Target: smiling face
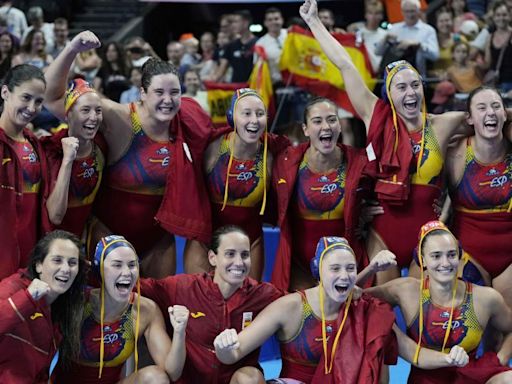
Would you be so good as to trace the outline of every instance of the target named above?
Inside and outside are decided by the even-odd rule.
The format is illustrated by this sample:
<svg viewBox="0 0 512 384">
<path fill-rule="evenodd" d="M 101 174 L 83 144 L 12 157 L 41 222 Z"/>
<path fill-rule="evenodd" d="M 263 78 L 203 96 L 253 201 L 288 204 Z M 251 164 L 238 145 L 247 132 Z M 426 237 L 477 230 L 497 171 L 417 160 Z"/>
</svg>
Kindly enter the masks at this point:
<svg viewBox="0 0 512 384">
<path fill-rule="evenodd" d="M 105 291 L 110 298 L 117 302 L 126 302 L 129 300 L 131 292 L 139 276 L 139 268 L 137 256 L 131 247 L 123 246 L 115 249 L 108 253 L 103 263 L 104 279 L 104 283 Z"/>
<path fill-rule="evenodd" d="M 395 107 L 397 114 L 407 121 L 418 119 L 421 115 L 421 107 L 424 95 L 423 92 L 423 86 L 418 74 L 411 69 L 403 69 L 395 74 L 391 81 L 390 88 L 390 93 L 391 99 Z"/>
<path fill-rule="evenodd" d="M 5 34 L 0 35 L 0 52 L 5 53 L 10 53 L 13 47 L 12 40 L 8 34 L 4 33 Z"/>
<path fill-rule="evenodd" d="M 141 98 L 144 104 L 152 118 L 160 122 L 165 123 L 169 122 L 176 116 L 181 104 L 181 89 L 178 77 L 173 74 L 169 73 L 165 74 L 154 75 L 151 79 L 150 83 L 146 90 L 142 89 Z"/>
<path fill-rule="evenodd" d="M 270 12 L 265 15 L 264 21 L 264 25 L 267 30 L 270 34 L 278 35 L 280 33 L 282 26 L 283 28 L 284 21 L 280 12 Z"/>
<path fill-rule="evenodd" d="M 187 71 L 184 76 L 184 86 L 188 93 L 192 94 L 196 94 L 200 88 L 201 84 L 199 76 L 197 72 L 193 71 Z"/>
<path fill-rule="evenodd" d="M 219 245 L 216 251 L 210 250 L 208 254 L 210 264 L 215 267 L 214 282 L 221 286 L 229 286 L 233 288 L 237 288 L 241 286 L 248 275 L 251 266 L 250 251 L 250 243 L 249 239 L 246 235 L 239 232 L 230 232 L 225 234 L 221 235 Z"/>
<path fill-rule="evenodd" d="M 15 86 L 11 92 L 6 85 L 3 85 L 1 89 L 1 95 L 4 101 L 4 109 L 2 113 L 16 129 L 20 130 L 33 120 L 42 109 L 44 93 L 45 93 L 45 85 L 42 80 L 32 79 Z"/>
<path fill-rule="evenodd" d="M 507 29 L 510 21 L 510 12 L 506 5 L 503 5 L 498 7 L 494 10 L 493 19 L 493 20 L 497 28 L 498 29 L 503 30 Z"/>
<path fill-rule="evenodd" d="M 423 241 L 422 254 L 424 266 L 425 266 L 430 278 L 442 283 L 452 282 L 456 277 L 459 264 L 458 244 L 453 236 L 449 233 L 442 231 L 441 232 L 433 233 L 427 236 Z"/>
<path fill-rule="evenodd" d="M 47 254 L 43 261 L 37 263 L 35 269 L 38 274 L 38 278 L 49 285 L 50 291 L 47 295 L 47 301 L 52 302 L 60 295 L 66 292 L 71 286 L 79 271 L 79 250 L 75 244 L 70 240 L 64 239 L 55 239 L 51 243 Z"/>
<path fill-rule="evenodd" d="M 93 140 L 103 120 L 102 109 L 100 97 L 94 92 L 87 92 L 79 97 L 68 113 L 67 119 L 69 128 L 69 135 L 84 140 Z"/>
<path fill-rule="evenodd" d="M 417 2 L 413 0 L 411 0 L 402 3 L 401 9 L 405 24 L 409 26 L 411 26 L 415 25 L 418 21 L 420 17 L 420 12 L 419 1 Z"/>
<path fill-rule="evenodd" d="M 321 275 L 320 275 L 323 288 L 327 295 L 336 302 L 341 303 L 345 302 L 348 296 L 355 284 L 357 275 L 357 268 L 354 256 L 351 252 L 345 249 L 335 248 L 324 254 L 320 271 Z"/>
<path fill-rule="evenodd" d="M 475 130 L 475 135 L 477 139 L 493 140 L 500 140 L 503 138 L 503 134 L 502 130 L 506 120 L 506 111 L 501 98 L 494 89 L 483 89 L 472 96 L 470 103 L 470 114 L 467 120 L 468 124 L 473 126 Z"/>
<path fill-rule="evenodd" d="M 234 120 L 239 138 L 246 143 L 256 143 L 260 138 L 264 131 L 267 121 L 267 116 L 265 107 L 262 100 L 258 97 L 253 95 L 249 95 L 243 97 L 238 100 L 234 113 Z"/>
<path fill-rule="evenodd" d="M 309 138 L 312 147 L 313 147 L 323 155 L 329 155 L 335 150 L 341 131 L 340 123 L 337 114 L 337 108 L 333 103 L 326 101 L 322 101 L 310 106 L 307 111 L 305 124 L 303 124 L 303 129 L 305 136 Z"/>
<path fill-rule="evenodd" d="M 40 52 L 44 50 L 45 48 L 45 42 L 44 35 L 42 32 L 38 31 L 34 33 L 32 40 L 31 47 L 31 51 L 34 52 Z"/>
<path fill-rule="evenodd" d="M 453 19 L 450 13 L 448 12 L 442 12 L 437 15 L 436 26 L 439 33 L 447 35 L 453 32 Z"/>
</svg>

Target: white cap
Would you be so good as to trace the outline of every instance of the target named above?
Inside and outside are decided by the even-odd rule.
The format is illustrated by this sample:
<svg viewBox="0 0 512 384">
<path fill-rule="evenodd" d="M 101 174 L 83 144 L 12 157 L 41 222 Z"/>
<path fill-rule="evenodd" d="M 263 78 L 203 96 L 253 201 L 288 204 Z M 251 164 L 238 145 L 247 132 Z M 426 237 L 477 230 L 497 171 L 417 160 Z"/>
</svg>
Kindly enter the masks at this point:
<svg viewBox="0 0 512 384">
<path fill-rule="evenodd" d="M 459 29 L 459 31 L 471 40 L 472 40 L 478 35 L 479 31 L 479 27 L 477 23 L 473 20 L 464 20 Z"/>
</svg>

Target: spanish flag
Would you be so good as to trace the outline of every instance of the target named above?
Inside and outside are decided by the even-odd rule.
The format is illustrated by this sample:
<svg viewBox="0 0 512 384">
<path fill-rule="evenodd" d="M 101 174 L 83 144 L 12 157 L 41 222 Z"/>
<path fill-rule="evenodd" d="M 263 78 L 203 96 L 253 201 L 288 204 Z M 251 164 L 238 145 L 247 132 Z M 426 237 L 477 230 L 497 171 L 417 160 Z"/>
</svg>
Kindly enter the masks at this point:
<svg viewBox="0 0 512 384">
<path fill-rule="evenodd" d="M 208 81 L 204 81 L 204 85 L 207 91 L 207 99 L 210 110 L 211 119 L 214 126 L 217 127 L 223 127 L 228 125 L 226 116 L 226 112 L 230 106 L 232 97 L 235 91 L 240 88 L 246 88 L 248 83 L 221 83 Z"/>
<path fill-rule="evenodd" d="M 343 108 L 356 114 L 345 91 L 344 82 L 340 72 L 334 64 L 327 58 L 320 45 L 310 32 L 294 25 L 289 32 L 284 45 L 280 63 L 280 67 L 285 83 L 292 76 L 291 83 L 319 96 L 327 97 L 335 102 Z M 370 89 L 374 88 L 376 81 L 373 76 L 370 60 L 363 44 L 356 44 L 355 34 L 348 34 L 334 33 L 333 35 L 346 49 L 365 82 Z"/>
<path fill-rule="evenodd" d="M 249 87 L 257 91 L 261 96 L 267 111 L 269 121 L 273 118 L 275 111 L 275 106 L 274 102 L 272 81 L 265 51 L 263 47 L 256 45 L 254 48 L 257 58 L 256 63 L 255 63 L 249 79 Z"/>
</svg>

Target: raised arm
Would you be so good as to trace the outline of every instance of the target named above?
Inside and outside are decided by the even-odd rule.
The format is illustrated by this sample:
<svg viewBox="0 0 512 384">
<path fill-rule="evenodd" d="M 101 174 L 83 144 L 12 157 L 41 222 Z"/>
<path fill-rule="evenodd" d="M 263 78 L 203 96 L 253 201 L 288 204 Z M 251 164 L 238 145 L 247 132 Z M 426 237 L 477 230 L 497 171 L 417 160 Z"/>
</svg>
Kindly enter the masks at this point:
<svg viewBox="0 0 512 384">
<path fill-rule="evenodd" d="M 397 266 L 396 257 L 392 252 L 386 250 L 382 250 L 371 260 L 369 265 L 362 270 L 357 276 L 356 283 L 359 286 L 364 286 L 365 282 L 370 278 L 374 276 L 377 272 L 384 271 L 393 266 Z"/>
<path fill-rule="evenodd" d="M 89 31 L 84 31 L 75 36 L 72 40 L 49 66 L 45 72 L 45 76 L 47 84 L 45 95 L 45 105 L 53 114 L 63 120 L 65 115 L 64 99 L 70 68 L 77 55 L 81 52 L 100 47 L 101 43 L 96 35 Z"/>
<path fill-rule="evenodd" d="M 391 306 L 400 305 L 402 301 L 401 297 L 404 293 L 408 293 L 414 288 L 413 279 L 409 278 L 399 278 L 390 281 L 384 284 L 369 288 L 365 289 L 364 288 L 364 292 L 374 296 L 389 303 Z"/>
<path fill-rule="evenodd" d="M 186 357 L 185 336 L 186 338 L 186 328 L 189 316 L 189 310 L 184 306 L 179 305 L 169 306 L 168 310 L 170 321 L 173 328 L 173 333 L 171 349 L 165 360 L 165 369 L 173 382 L 178 380 L 181 376 Z"/>
<path fill-rule="evenodd" d="M 73 163 L 76 157 L 79 145 L 78 139 L 74 137 L 65 137 L 61 139 L 63 150 L 63 157 L 56 181 L 50 194 L 47 201 L 47 207 L 49 218 L 52 224 L 56 225 L 60 225 L 66 213 L 68 205 L 68 197 L 72 168 Z"/>
<path fill-rule="evenodd" d="M 417 364 L 413 362 L 417 345 L 415 341 L 401 331 L 399 327 L 396 324 L 392 327 L 397 337 L 399 349 L 399 355 L 404 359 L 414 365 L 422 369 L 434 369 L 446 367 L 464 367 L 469 361 L 469 357 L 465 350 L 457 345 L 453 347 L 448 354 L 426 348 L 421 348 L 420 351 Z"/>
<path fill-rule="evenodd" d="M 293 296 L 297 294 L 292 294 L 283 297 L 275 301 L 266 307 L 247 328 L 238 334 L 235 329 L 227 329 L 219 334 L 214 341 L 214 345 L 217 357 L 223 364 L 234 364 L 260 346 L 271 336 L 279 330 L 283 328 L 287 320 L 291 319 L 290 310 L 294 305 Z"/>
<path fill-rule="evenodd" d="M 316 0 L 306 0 L 300 8 L 300 14 L 311 30 L 314 36 L 318 41 L 326 55 L 336 67 L 340 70 L 344 80 L 347 93 L 353 106 L 357 113 L 364 122 L 366 126 L 367 132 L 369 126 L 375 105 L 378 99 L 370 90 L 366 85 L 345 48 L 331 35 L 319 19 Z"/>
</svg>

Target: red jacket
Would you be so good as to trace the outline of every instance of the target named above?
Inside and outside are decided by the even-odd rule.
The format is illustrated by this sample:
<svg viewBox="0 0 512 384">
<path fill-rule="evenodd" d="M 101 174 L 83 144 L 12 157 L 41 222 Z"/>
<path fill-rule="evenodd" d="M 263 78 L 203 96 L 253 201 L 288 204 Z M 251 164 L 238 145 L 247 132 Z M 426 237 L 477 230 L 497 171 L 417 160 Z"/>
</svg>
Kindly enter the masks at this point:
<svg viewBox="0 0 512 384">
<path fill-rule="evenodd" d="M 68 136 L 68 129 L 64 128 L 51 136 L 41 138 L 41 142 L 46 154 L 50 178 L 48 184 L 53 189 L 57 179 L 60 167 L 62 163 L 63 153 L 61 139 Z M 75 207 L 68 207 L 65 216 L 62 221 L 61 225 L 56 227 L 73 233 L 80 237 L 85 227 L 87 219 L 92 209 L 93 202 L 86 205 Z M 102 134 L 99 131 L 94 138 L 94 142 L 104 156 L 106 162 L 108 147 L 106 142 Z M 103 170 L 98 178 L 98 183 L 101 182 Z M 78 159 L 74 161 L 80 161 Z"/>
<path fill-rule="evenodd" d="M 24 270 L 20 270 L 14 274 L 0 282 L 0 384 L 22 384 L 47 383 L 49 378 L 49 369 L 60 339 L 60 334 L 52 324 L 51 309 L 44 298 L 35 302 L 26 289 L 31 283 Z"/>
<path fill-rule="evenodd" d="M 18 214 L 20 207 L 23 203 L 23 181 L 22 168 L 14 149 L 11 145 L 9 140 L 3 129 L 0 129 L 0 158 L 2 162 L 0 166 L 0 245 L 0 279 L 9 276 L 18 270 L 20 257 L 19 241 L 17 231 Z M 23 134 L 26 139 L 30 142 L 37 154 L 41 165 L 41 184 L 40 201 L 41 201 L 38 227 L 40 228 L 38 237 L 51 228 L 46 209 L 46 199 L 48 196 L 48 171 L 46 159 L 44 152 L 39 142 L 35 137 L 28 129 L 24 129 Z"/>
<path fill-rule="evenodd" d="M 155 218 L 164 229 L 173 234 L 192 239 L 196 239 L 209 244 L 211 233 L 211 214 L 208 196 L 203 176 L 203 154 L 207 147 L 213 130 L 211 120 L 197 102 L 190 98 L 184 97 L 181 101 L 181 106 L 177 115 L 170 123 L 172 164 L 168 173 L 166 186 L 160 207 Z"/>
<path fill-rule="evenodd" d="M 379 200 L 385 200 L 399 204 L 408 198 L 410 183 L 409 171 L 413 156 L 409 134 L 407 128 L 399 116 L 397 114 L 397 130 L 393 124 L 393 119 L 391 107 L 389 103 L 383 100 L 378 100 L 374 109 L 368 132 L 367 144 L 371 145 L 377 160 L 369 162 L 366 171 L 374 177 L 377 178 L 375 187 L 375 191 Z"/>
<path fill-rule="evenodd" d="M 235 292 L 230 298 L 224 299 L 217 284 L 213 282 L 213 275 L 204 273 L 193 275 L 186 274 L 171 276 L 161 280 L 143 279 L 141 283 L 142 294 L 154 300 L 159 306 L 164 314 L 168 314 L 167 308 L 171 305 L 184 305 L 189 309 L 190 315 L 187 326 L 186 344 L 187 358 L 179 383 L 195 383 L 216 384 L 229 383 L 231 377 L 236 370 L 245 366 L 258 367 L 259 349 L 255 350 L 237 363 L 232 365 L 224 365 L 217 358 L 214 351 L 213 342 L 216 336 L 225 329 L 234 328 L 239 332 L 243 329 L 242 325 L 245 320 L 255 319 L 259 312 L 284 293 L 268 283 L 260 283 L 250 278 L 246 278 L 242 287 Z M 168 315 L 166 319 L 169 328 Z"/>
<path fill-rule="evenodd" d="M 398 347 L 395 334 L 392 329 L 395 319 L 394 313 L 390 305 L 368 295 L 364 294 L 361 298 L 353 303 L 348 313 L 347 319 L 340 337 L 338 350 L 335 356 L 332 371 L 329 375 L 325 375 L 324 362 L 324 355 L 320 360 L 311 384 L 342 384 L 346 383 L 355 384 L 378 384 L 382 365 L 384 362 L 389 365 L 396 364 L 398 353 Z M 341 323 L 342 313 L 337 320 Z"/>
<path fill-rule="evenodd" d="M 277 193 L 278 215 L 277 222 L 280 228 L 280 238 L 272 276 L 272 283 L 280 289 L 287 290 L 289 286 L 293 235 L 291 230 L 289 206 L 293 196 L 298 170 L 305 153 L 309 146 L 309 142 L 295 147 L 289 147 L 275 159 L 272 181 L 273 187 Z M 366 251 L 364 246 L 355 234 L 358 224 L 360 206 L 358 200 L 360 196 L 358 189 L 361 183 L 362 172 L 367 163 L 364 151 L 338 144 L 347 160 L 348 164 L 345 186 L 345 205 L 344 210 L 345 236 L 356 253 L 359 265 L 366 265 Z"/>
</svg>

